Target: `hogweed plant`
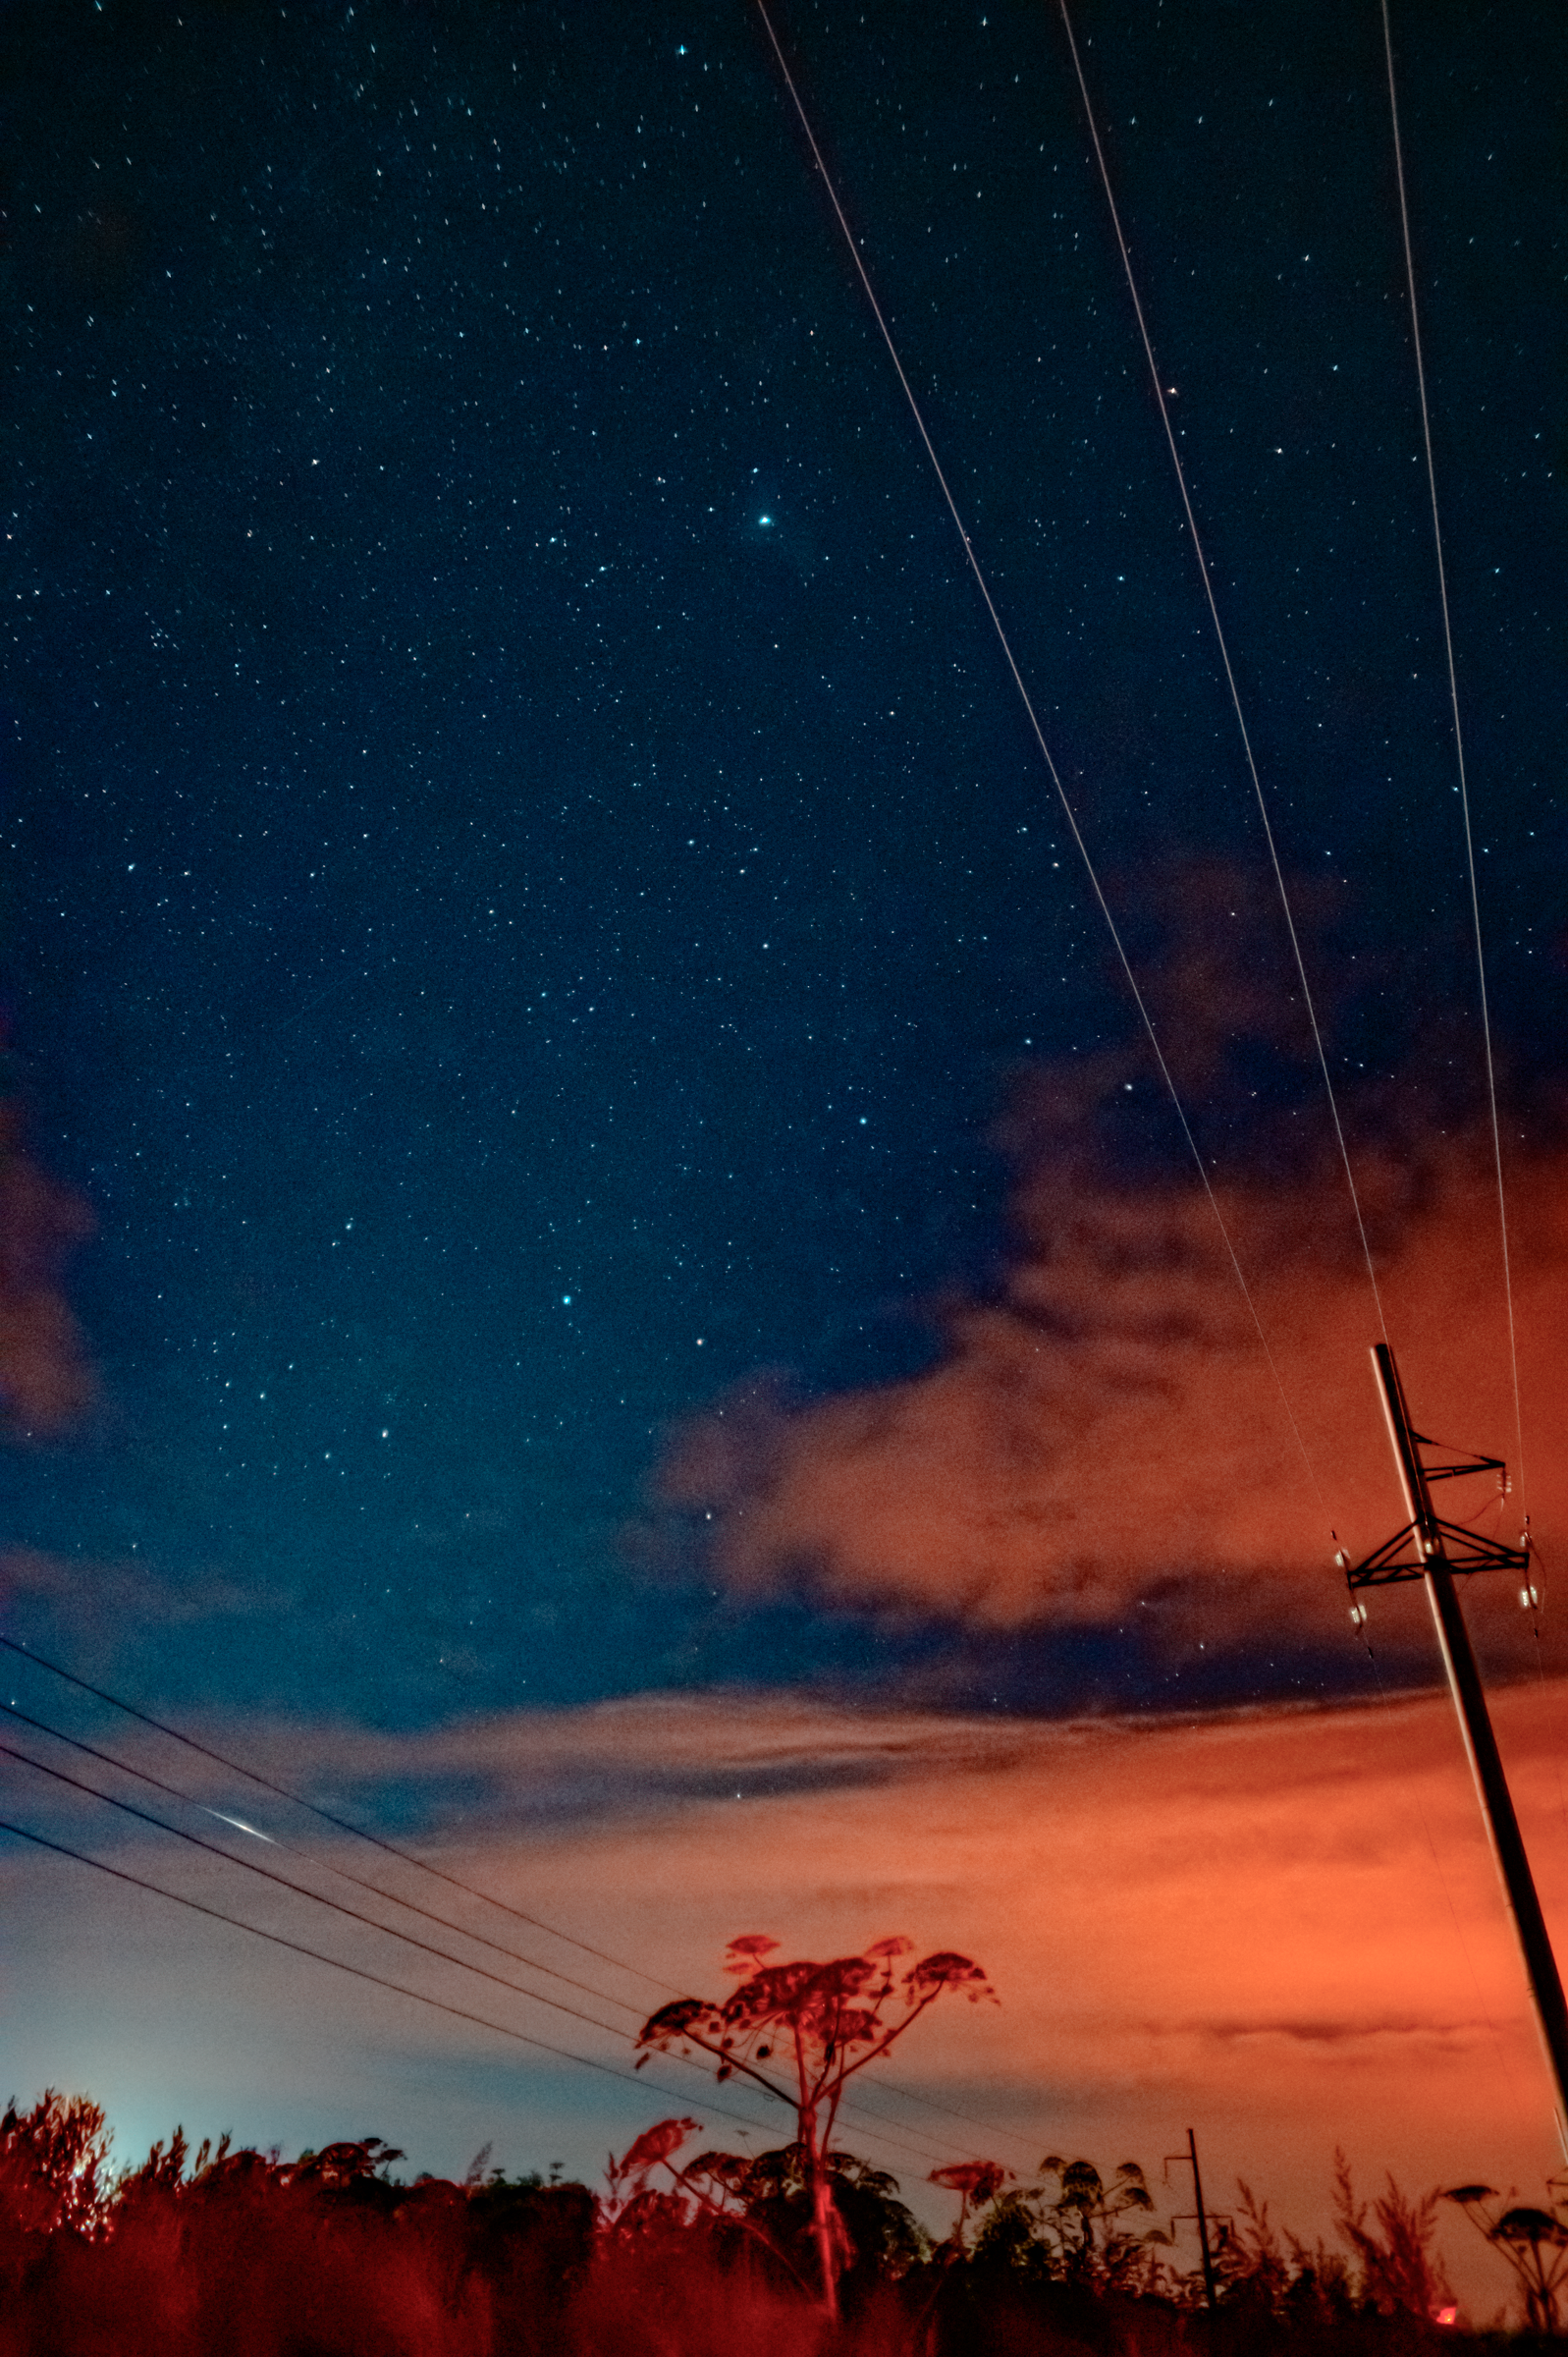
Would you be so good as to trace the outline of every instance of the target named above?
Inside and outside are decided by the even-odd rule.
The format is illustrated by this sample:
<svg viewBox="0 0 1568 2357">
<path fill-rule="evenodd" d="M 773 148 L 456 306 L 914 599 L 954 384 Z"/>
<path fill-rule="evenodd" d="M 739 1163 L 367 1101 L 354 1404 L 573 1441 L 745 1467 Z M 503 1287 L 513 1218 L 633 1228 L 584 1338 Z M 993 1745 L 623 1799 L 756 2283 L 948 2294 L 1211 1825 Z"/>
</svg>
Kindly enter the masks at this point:
<svg viewBox="0 0 1568 2357">
<path fill-rule="evenodd" d="M 1543 2335 L 1555 2335 L 1559 2328 L 1561 2296 L 1568 2287 L 1568 2184 L 1560 2177 L 1547 2182 L 1553 2205 L 1549 2208 L 1511 2202 L 1503 2209 L 1495 2189 L 1478 2183 L 1448 2189 L 1441 2198 L 1456 2204 L 1510 2268 L 1523 2298 L 1528 2329 Z"/>
<path fill-rule="evenodd" d="M 987 2160 L 978 2159 L 938 2167 L 929 2172 L 927 2182 L 960 2194 L 960 2209 L 952 2238 L 952 2247 L 961 2255 L 965 2247 L 965 2226 L 971 2212 L 980 2210 L 992 2203 L 1015 2172 L 1003 2165 Z"/>
<path fill-rule="evenodd" d="M 796 2122 L 791 2147 L 807 2202 L 822 2306 L 837 2321 L 838 2280 L 852 2252 L 835 2195 L 835 2135 L 846 2087 L 862 2070 L 882 2059 L 943 1995 L 961 1992 L 971 2002 L 998 2001 L 983 1969 L 965 1956 L 941 1950 L 903 1968 L 913 1944 L 897 1937 L 880 1941 L 858 1955 L 819 1961 L 767 1962 L 780 1945 L 770 1937 L 752 1934 L 730 1943 L 725 1969 L 739 1984 L 726 2001 L 682 1998 L 655 2011 L 638 2034 L 639 2069 L 654 2052 L 708 2056 L 719 2082 L 743 2077 L 788 2107 Z"/>
</svg>

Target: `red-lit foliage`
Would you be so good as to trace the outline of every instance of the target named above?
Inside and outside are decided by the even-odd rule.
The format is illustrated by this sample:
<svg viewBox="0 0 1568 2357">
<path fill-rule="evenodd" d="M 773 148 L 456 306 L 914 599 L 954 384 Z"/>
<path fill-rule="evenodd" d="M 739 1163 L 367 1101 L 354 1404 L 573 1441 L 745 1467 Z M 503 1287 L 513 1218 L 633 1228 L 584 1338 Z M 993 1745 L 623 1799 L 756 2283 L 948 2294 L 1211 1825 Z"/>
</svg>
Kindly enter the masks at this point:
<svg viewBox="0 0 1568 2357">
<path fill-rule="evenodd" d="M 698 2122 L 673 2118 L 644 2133 L 621 2162 L 610 2162 L 611 2198 L 600 2213 L 614 2242 L 624 2248 L 695 2229 L 699 2243 L 720 2261 L 742 2260 L 761 2279 L 815 2299 L 820 2289 L 816 2185 L 825 2178 L 835 2220 L 835 2299 L 843 2280 L 862 2293 L 871 2282 L 893 2283 L 929 2257 L 929 2238 L 898 2198 L 896 2179 L 850 2155 L 834 2149 L 822 2156 L 819 2169 L 800 2142 L 752 2157 L 708 2149 L 677 2165 L 675 2155 Z M 669 2183 L 650 2184 L 653 2170 L 662 2170 Z"/>
<path fill-rule="evenodd" d="M 718 2081 L 740 2074 L 793 2110 L 802 2182 L 809 2204 L 818 2281 L 826 2314 L 838 2318 L 838 2281 L 854 2254 L 836 2192 L 832 2149 L 846 2083 L 889 2051 L 944 1992 L 963 1991 L 972 2002 L 996 1999 L 983 1970 L 965 1956 L 941 1950 L 900 1971 L 896 1960 L 912 1951 L 912 1943 L 896 1936 L 879 1941 L 861 1953 L 821 1963 L 805 1959 L 774 1965 L 764 1961 L 780 1945 L 767 1935 L 746 1935 L 730 1943 L 725 1970 L 740 1984 L 726 2001 L 682 1998 L 657 2010 L 644 2025 L 636 2041 L 645 2058 L 651 2052 L 701 2053 L 713 2059 Z"/>
<path fill-rule="evenodd" d="M 1041 2182 L 992 2194 L 975 2242 L 976 2258 L 1068 2284 L 1097 2295 L 1150 2295 L 1169 2288 L 1169 2272 L 1158 2254 L 1169 2236 L 1140 2220 L 1154 2209 L 1140 2165 L 1124 2162 L 1107 2181 L 1090 2162 L 1052 2155 L 1041 2162 Z"/>
<path fill-rule="evenodd" d="M 16 2250 L 26 2250 L 26 2238 L 68 2228 L 91 2233 L 100 2220 L 106 2192 L 104 2174 L 109 2141 L 102 2110 L 83 2097 L 67 2098 L 50 2089 L 24 2114 L 13 2105 L 0 2122 L 0 2220 L 8 2263 Z"/>
<path fill-rule="evenodd" d="M 961 2163 L 941 2174 L 981 2207 L 971 2249 L 952 2239 L 933 2251 L 886 2175 L 837 2151 L 827 2156 L 831 2189 L 849 2253 L 838 2278 L 840 2318 L 830 2320 L 815 2286 L 808 2158 L 797 2144 L 750 2159 L 709 2153 L 679 2165 L 692 2122 L 661 2122 L 613 2166 L 611 2198 L 599 2202 L 586 2187 L 471 2174 L 466 2183 L 393 2178 L 394 2150 L 373 2137 L 336 2143 L 290 2165 L 255 2151 L 189 2150 L 181 2132 L 112 2189 L 105 2184 L 103 2115 L 86 2101 L 50 2095 L 0 2129 L 0 2357 L 1430 2357 L 1454 2336 L 1408 2307 L 1437 2280 L 1411 2264 L 1412 2239 L 1430 2267 L 1431 2205 L 1390 2193 L 1367 2212 L 1341 2178 L 1341 2225 L 1352 2259 L 1331 2261 L 1274 2233 L 1265 2210 L 1245 2197 L 1226 2237 L 1218 2317 L 1203 2316 L 1201 2287 L 1132 2229 L 1142 2176 L 1128 2164 L 1105 2181 L 1088 2162 L 1052 2162 L 1035 2188 L 1005 2186 L 998 2164 Z"/>
<path fill-rule="evenodd" d="M 1390 2175 L 1386 2193 L 1374 2199 L 1370 2222 L 1366 2205 L 1356 2199 L 1347 2159 L 1341 2150 L 1335 2154 L 1335 2221 L 1342 2239 L 1360 2260 L 1364 2296 L 1384 2313 L 1405 2312 L 1434 2317 L 1444 2311 L 1455 2314 L 1455 2296 L 1433 2247 L 1439 2195 L 1434 2191 L 1416 2201 L 1405 2196 Z"/>
<path fill-rule="evenodd" d="M 375 2137 L 333 2144 L 291 2165 L 252 2150 L 200 2149 L 187 2174 L 188 2149 L 180 2132 L 106 2197 L 99 2177 L 92 2214 L 53 2198 L 81 2123 L 101 2133 L 101 2113 L 49 2097 L 37 2108 L 31 2139 L 16 2139 L 5 2228 L 10 2297 L 0 2321 L 0 2357 L 558 2357 L 564 2323 L 593 2259 L 596 2204 L 585 2187 L 492 2180 L 465 2188 L 431 2179 L 401 2185 L 386 2170 L 399 2154 Z M 39 2162 L 28 2183 L 27 2152 Z"/>
</svg>

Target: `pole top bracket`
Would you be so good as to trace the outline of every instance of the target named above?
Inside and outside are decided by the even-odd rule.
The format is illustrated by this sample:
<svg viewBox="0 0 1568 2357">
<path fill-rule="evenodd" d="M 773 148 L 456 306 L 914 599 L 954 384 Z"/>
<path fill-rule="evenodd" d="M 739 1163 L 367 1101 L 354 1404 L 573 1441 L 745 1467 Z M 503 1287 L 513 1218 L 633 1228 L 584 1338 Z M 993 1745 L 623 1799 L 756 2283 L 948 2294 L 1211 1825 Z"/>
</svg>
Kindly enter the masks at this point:
<svg viewBox="0 0 1568 2357">
<path fill-rule="evenodd" d="M 1495 1474 L 1499 1498 L 1506 1497 L 1509 1488 L 1505 1459 L 1480 1453 L 1432 1465 L 1424 1460 L 1423 1452 L 1447 1446 L 1418 1432 L 1411 1421 L 1392 1351 L 1385 1342 L 1372 1346 L 1372 1357 L 1411 1519 L 1359 1562 L 1353 1564 L 1346 1551 L 1339 1548 L 1334 1559 L 1352 1593 L 1371 1586 L 1420 1580 L 1440 1567 L 1463 1575 L 1489 1568 L 1528 1573 L 1532 1565 L 1528 1526 L 1517 1547 L 1436 1515 L 1428 1491 L 1433 1482 L 1487 1472 Z"/>
<path fill-rule="evenodd" d="M 1422 1580 L 1430 1562 L 1439 1555 L 1453 1572 L 1468 1574 L 1487 1569 L 1529 1570 L 1532 1562 L 1529 1548 L 1510 1546 L 1435 1516 L 1426 1538 L 1419 1523 L 1408 1522 L 1360 1562 L 1353 1565 L 1342 1549 L 1337 1559 L 1351 1592 L 1372 1586 Z"/>
</svg>

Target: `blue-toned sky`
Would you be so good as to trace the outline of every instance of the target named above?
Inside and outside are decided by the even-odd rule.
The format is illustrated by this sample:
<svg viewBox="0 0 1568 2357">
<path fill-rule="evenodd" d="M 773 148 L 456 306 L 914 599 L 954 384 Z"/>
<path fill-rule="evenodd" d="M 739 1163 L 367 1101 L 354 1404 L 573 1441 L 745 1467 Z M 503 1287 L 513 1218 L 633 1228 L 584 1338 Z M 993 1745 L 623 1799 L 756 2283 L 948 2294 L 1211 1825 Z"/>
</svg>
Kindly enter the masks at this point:
<svg viewBox="0 0 1568 2357">
<path fill-rule="evenodd" d="M 427 1741 L 458 1724 L 681 1691 L 705 1711 L 807 1689 L 813 1706 L 1054 1719 L 1088 1710 L 1334 1701 L 1363 1691 L 1327 1524 L 1370 1546 L 1396 1517 L 1363 1350 L 1377 1330 L 1259 822 L 1057 18 L 1023 1 L 780 10 L 780 33 L 1236 1232 L 1318 1486 L 1217 1254 L 1105 926 L 753 9 L 15 0 L 3 12 L 6 1629 L 96 1681 L 214 1728 L 332 1726 Z M 1378 14 L 1371 8 L 1085 5 L 1077 23 L 1325 1035 L 1391 1325 L 1431 1422 L 1514 1451 L 1471 923 Z M 1560 1507 L 1564 221 L 1555 148 L 1563 27 L 1534 7 L 1395 11 L 1414 239 L 1512 1187 L 1525 1426 L 1540 1529 Z M 462 1804 L 394 1776 L 365 1805 L 435 1837 Z M 1390 1607 L 1397 1678 L 1430 1676 L 1420 1627 Z M 1484 1608 L 1494 1666 L 1527 1667 L 1529 1633 Z"/>
</svg>

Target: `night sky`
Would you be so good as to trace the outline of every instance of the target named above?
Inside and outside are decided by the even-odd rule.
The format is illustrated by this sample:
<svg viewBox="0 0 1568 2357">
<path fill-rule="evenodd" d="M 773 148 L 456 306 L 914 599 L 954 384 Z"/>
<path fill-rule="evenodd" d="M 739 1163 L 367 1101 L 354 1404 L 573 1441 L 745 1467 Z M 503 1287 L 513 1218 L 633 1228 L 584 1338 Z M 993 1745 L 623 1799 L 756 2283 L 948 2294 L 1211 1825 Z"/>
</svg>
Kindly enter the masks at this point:
<svg viewBox="0 0 1568 2357">
<path fill-rule="evenodd" d="M 505 1 L 14 0 L 4 9 L 2 987 L 10 1028 L 6 1630 L 115 1690 L 211 1729 L 328 1725 L 401 1741 L 476 1720 L 680 1693 L 739 1719 L 802 1689 L 824 1706 L 1023 1719 L 1208 1703 L 1335 1700 L 1368 1691 L 1317 1513 L 1300 1543 L 1323 1608 L 1263 1634 L 1219 1613 L 1202 1643 L 1131 1629 L 1115 1598 L 1069 1614 L 909 1568 L 877 1538 L 838 1569 L 789 1501 L 855 1418 L 921 1406 L 987 1321 L 1022 1317 L 1051 1204 L 1185 1218 L 1190 1165 L 985 610 L 753 10 Z M 1084 4 L 1075 19 L 1354 1147 L 1373 1172 L 1374 1244 L 1478 1307 L 1441 1359 L 1474 1446 L 1514 1447 L 1495 1226 L 1453 1175 L 1484 1133 L 1480 1023 L 1379 25 L 1374 7 Z M 1218 1184 L 1325 1239 L 1313 1267 L 1342 1297 L 1357 1284 L 1353 1232 L 1227 693 L 1057 18 L 1035 0 L 915 10 L 790 0 L 776 22 Z M 1562 1317 L 1552 1228 L 1568 1017 L 1561 745 L 1566 27 L 1549 10 L 1432 6 L 1394 11 L 1416 257 L 1510 1172 L 1539 1206 L 1520 1267 Z M 1071 1487 L 1140 1500 L 1145 1553 L 1126 1576 L 1201 1573 L 1201 1547 L 1163 1538 L 1159 1463 L 1086 1409 Z M 1307 1425 L 1368 1429 L 1369 1295 L 1347 1307 L 1344 1349 L 1296 1365 Z M 379 1818 L 437 1836 L 483 1784 L 443 1770 L 438 1806 L 391 1770 L 354 1787 Z M 1527 1416 L 1544 1488 L 1568 1479 L 1528 1347 Z M 1041 1349 L 1081 1334 L 1056 1295 L 1035 1316 Z M 1360 1520 L 1358 1544 L 1398 1518 L 1391 1477 Z"/>
</svg>

